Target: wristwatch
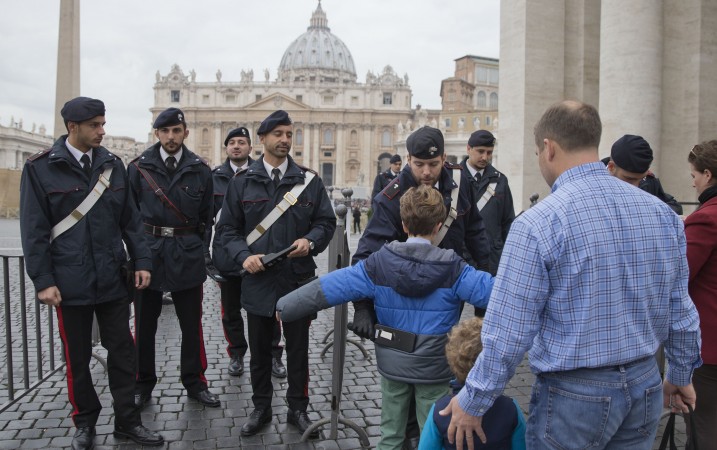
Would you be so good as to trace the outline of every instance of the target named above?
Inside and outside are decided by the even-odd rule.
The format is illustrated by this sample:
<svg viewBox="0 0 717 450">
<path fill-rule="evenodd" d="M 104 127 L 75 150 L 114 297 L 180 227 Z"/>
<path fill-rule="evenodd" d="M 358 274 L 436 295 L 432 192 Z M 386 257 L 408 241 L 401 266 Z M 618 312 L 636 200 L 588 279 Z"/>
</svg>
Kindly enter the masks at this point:
<svg viewBox="0 0 717 450">
<path fill-rule="evenodd" d="M 308 239 L 306 240 L 310 243 L 309 244 L 310 251 L 313 251 L 315 248 L 315 244 L 312 240 Z"/>
</svg>

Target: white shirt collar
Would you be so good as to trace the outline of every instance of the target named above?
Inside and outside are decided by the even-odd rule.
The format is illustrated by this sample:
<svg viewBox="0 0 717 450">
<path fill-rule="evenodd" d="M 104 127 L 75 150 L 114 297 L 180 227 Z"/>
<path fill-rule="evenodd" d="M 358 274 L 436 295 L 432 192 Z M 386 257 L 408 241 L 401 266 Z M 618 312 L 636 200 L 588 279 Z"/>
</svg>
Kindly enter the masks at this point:
<svg viewBox="0 0 717 450">
<path fill-rule="evenodd" d="M 247 159 L 244 164 L 240 167 L 233 163 L 234 162 L 230 160 L 230 166 L 234 172 L 235 173 L 239 171 L 248 167 L 249 160 Z"/>
<path fill-rule="evenodd" d="M 473 166 L 469 163 L 467 163 L 466 166 L 468 169 L 471 175 L 471 177 L 475 178 L 476 173 L 480 173 L 482 178 L 485 171 L 485 169 L 479 171 L 473 168 Z"/>
<path fill-rule="evenodd" d="M 174 156 L 178 164 L 181 159 L 183 151 L 182 147 L 181 149 L 180 147 L 179 151 L 172 155 L 171 155 L 165 151 L 163 147 L 160 144 L 160 155 L 164 163 L 169 156 Z"/>
<path fill-rule="evenodd" d="M 283 161 L 283 163 L 277 168 L 279 169 L 281 173 L 280 175 L 280 179 L 282 179 L 288 168 L 288 158 Z M 266 171 L 270 178 L 272 177 L 272 171 L 274 167 L 267 163 L 265 159 L 263 157 L 262 160 Z"/>
<path fill-rule="evenodd" d="M 86 153 L 83 152 L 76 148 L 70 144 L 69 140 L 66 140 L 65 143 L 72 156 L 79 162 L 81 167 L 82 165 L 80 161 L 80 160 L 83 155 L 87 154 L 90 160 L 90 164 L 92 163 L 93 155 L 92 149 L 91 149 Z"/>
</svg>

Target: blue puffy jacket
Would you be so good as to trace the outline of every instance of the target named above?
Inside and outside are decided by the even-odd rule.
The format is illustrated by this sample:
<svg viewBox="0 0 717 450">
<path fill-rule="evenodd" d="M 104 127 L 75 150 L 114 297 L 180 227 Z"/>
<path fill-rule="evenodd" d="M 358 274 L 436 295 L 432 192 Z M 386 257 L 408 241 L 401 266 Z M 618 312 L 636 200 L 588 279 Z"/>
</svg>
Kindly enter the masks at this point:
<svg viewBox="0 0 717 450">
<path fill-rule="evenodd" d="M 487 273 L 476 270 L 463 261 L 453 250 L 440 249 L 423 240 L 420 242 L 391 242 L 356 265 L 326 274 L 280 299 L 277 306 L 283 321 L 292 321 L 329 307 L 364 298 L 373 299 L 379 324 L 417 334 L 415 348 L 411 353 L 376 344 L 376 353 L 379 373 L 390 379 L 413 384 L 431 384 L 449 381 L 452 377 L 444 354 L 446 334 L 459 320 L 461 302 L 466 301 L 478 307 L 486 307 L 493 285 L 493 278 Z"/>
</svg>

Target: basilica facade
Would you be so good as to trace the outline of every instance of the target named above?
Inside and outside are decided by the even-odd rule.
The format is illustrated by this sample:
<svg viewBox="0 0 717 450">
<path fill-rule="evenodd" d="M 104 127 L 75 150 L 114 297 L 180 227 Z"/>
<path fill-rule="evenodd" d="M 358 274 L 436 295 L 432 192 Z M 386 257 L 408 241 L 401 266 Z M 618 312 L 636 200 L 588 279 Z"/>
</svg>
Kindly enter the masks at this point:
<svg viewBox="0 0 717 450">
<path fill-rule="evenodd" d="M 253 158 L 259 157 L 263 151 L 255 132 L 263 119 L 276 109 L 287 110 L 294 123 L 293 158 L 299 163 L 317 171 L 327 186 L 352 187 L 355 198 L 368 198 L 375 174 L 387 166 L 389 157 L 395 153 L 405 154 L 405 136 L 419 125 L 416 112 L 412 107 L 412 96 L 408 75 L 399 76 L 388 64 L 380 73 L 367 72 L 363 81 L 358 80 L 353 58 L 348 48 L 329 28 L 326 15 L 320 3 L 311 17 L 308 29 L 288 46 L 281 59 L 275 79 L 271 79 L 268 70 L 255 76 L 253 70 L 243 71 L 239 81 L 224 80 L 221 71 L 216 72 L 216 81 L 198 82 L 192 69 L 188 74 L 175 64 L 166 75 L 156 73 L 154 106 L 150 109 L 154 118 L 167 107 L 178 107 L 184 111 L 190 132 L 186 145 L 215 166 L 224 160 L 223 141 L 228 131 L 238 126 L 246 126 L 252 134 Z M 428 125 L 433 117 L 419 108 L 420 123 Z"/>
</svg>

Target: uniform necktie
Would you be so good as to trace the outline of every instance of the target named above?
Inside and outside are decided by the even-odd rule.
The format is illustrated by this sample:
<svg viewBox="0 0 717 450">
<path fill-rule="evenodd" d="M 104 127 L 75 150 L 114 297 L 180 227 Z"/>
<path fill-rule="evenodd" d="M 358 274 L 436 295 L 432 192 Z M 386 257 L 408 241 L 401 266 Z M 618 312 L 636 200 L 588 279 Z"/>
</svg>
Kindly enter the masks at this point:
<svg viewBox="0 0 717 450">
<path fill-rule="evenodd" d="M 169 173 L 173 174 L 176 169 L 176 164 L 177 162 L 175 157 L 173 156 L 168 156 L 165 160 L 165 164 Z"/>
<path fill-rule="evenodd" d="M 280 169 L 276 168 L 275 167 L 272 171 L 272 178 L 275 190 L 276 189 L 277 189 L 279 185 L 280 181 L 280 177 L 281 173 Z"/>
<path fill-rule="evenodd" d="M 83 166 L 83 170 L 89 179 L 91 179 L 92 170 L 91 166 L 91 162 L 89 157 L 87 154 L 83 154 L 80 159 L 80 163 L 81 162 Z"/>
<path fill-rule="evenodd" d="M 476 172 L 475 177 L 476 181 L 480 182 L 481 181 L 481 177 L 482 177 L 480 172 Z"/>
</svg>

